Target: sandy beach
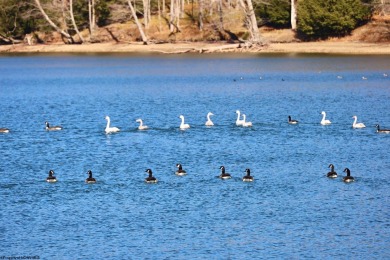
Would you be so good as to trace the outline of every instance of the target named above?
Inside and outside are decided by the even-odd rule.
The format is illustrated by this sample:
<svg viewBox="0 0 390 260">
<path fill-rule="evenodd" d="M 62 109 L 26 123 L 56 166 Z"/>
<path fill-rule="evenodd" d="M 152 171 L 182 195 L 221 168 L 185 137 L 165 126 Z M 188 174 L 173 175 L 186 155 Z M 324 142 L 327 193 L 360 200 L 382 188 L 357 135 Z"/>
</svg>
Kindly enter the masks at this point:
<svg viewBox="0 0 390 260">
<path fill-rule="evenodd" d="M 154 44 L 144 45 L 138 42 L 128 43 L 114 43 L 116 42 L 74 45 L 64 44 L 38 44 L 30 46 L 25 44 L 11 45 L 4 45 L 0 46 L 0 53 L 92 53 L 162 53 L 166 54 L 189 53 L 231 52 L 265 53 L 308 53 L 335 54 L 366 55 L 390 55 L 390 44 L 367 43 L 355 42 L 304 42 L 282 43 L 272 43 L 265 47 L 253 49 L 243 48 L 237 44 L 217 43 L 204 43 L 200 42 L 192 43 L 174 43 Z"/>
</svg>

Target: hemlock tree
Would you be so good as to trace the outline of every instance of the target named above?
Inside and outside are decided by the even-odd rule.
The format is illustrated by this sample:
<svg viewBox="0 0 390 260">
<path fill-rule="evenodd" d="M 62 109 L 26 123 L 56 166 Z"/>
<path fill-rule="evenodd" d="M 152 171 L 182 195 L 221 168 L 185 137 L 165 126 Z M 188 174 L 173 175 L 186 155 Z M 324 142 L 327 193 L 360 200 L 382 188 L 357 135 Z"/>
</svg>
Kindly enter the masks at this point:
<svg viewBox="0 0 390 260">
<path fill-rule="evenodd" d="M 370 7 L 364 4 L 359 0 L 306 0 L 304 1 L 300 1 L 297 9 L 298 13 L 298 18 L 297 31 L 301 38 L 308 39 L 324 39 L 332 36 L 336 36 L 338 37 L 347 35 L 360 24 L 369 19 L 371 15 Z"/>
</svg>

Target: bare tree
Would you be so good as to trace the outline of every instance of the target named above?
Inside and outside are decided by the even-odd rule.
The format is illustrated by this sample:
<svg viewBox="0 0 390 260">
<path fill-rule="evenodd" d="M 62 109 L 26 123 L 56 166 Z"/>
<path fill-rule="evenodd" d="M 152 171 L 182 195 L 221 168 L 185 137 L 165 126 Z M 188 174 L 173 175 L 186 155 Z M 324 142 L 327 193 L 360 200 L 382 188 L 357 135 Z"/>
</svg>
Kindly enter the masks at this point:
<svg viewBox="0 0 390 260">
<path fill-rule="evenodd" d="M 170 18 L 169 22 L 170 28 L 171 33 L 173 33 L 175 30 L 179 32 L 180 31 L 179 26 L 179 11 L 180 5 L 179 1 L 181 0 L 171 0 L 170 5 Z"/>
<path fill-rule="evenodd" d="M 73 43 L 73 39 L 67 32 L 62 29 L 61 29 L 51 20 L 42 7 L 42 6 L 39 0 L 34 0 L 38 8 L 45 19 L 50 25 L 51 26 L 64 37 L 65 37 L 68 41 Z"/>
<path fill-rule="evenodd" d="M 264 44 L 264 41 L 261 36 L 257 25 L 257 22 L 255 14 L 253 7 L 252 0 L 240 0 L 240 3 L 244 11 L 245 15 L 245 22 L 247 26 L 247 28 L 250 33 L 251 37 L 250 42 L 253 44 Z"/>
<path fill-rule="evenodd" d="M 88 0 L 88 4 L 89 22 L 90 40 L 93 38 L 94 29 L 96 24 L 95 5 L 95 0 Z"/>
<path fill-rule="evenodd" d="M 291 26 L 292 30 L 294 30 L 295 31 L 297 27 L 297 12 L 296 8 L 297 0 L 291 0 Z"/>
<path fill-rule="evenodd" d="M 130 8 L 131 12 L 136 24 L 139 31 L 144 45 L 147 45 L 148 43 L 147 37 L 146 36 L 144 32 L 141 24 L 138 19 L 134 8 L 131 2 L 131 0 L 128 0 L 128 4 Z"/>
<path fill-rule="evenodd" d="M 82 36 L 79 31 L 74 18 L 73 7 L 73 0 L 69 0 L 69 10 L 73 26 L 82 43 L 84 42 L 84 40 Z"/>
<path fill-rule="evenodd" d="M 144 18 L 144 22 L 145 28 L 149 28 L 150 19 L 151 15 L 151 9 L 150 11 L 151 1 L 149 0 L 143 0 L 143 6 Z"/>
<path fill-rule="evenodd" d="M 205 0 L 199 0 L 199 17 L 198 15 L 199 30 L 202 31 L 203 29 L 203 25 L 204 27 L 203 22 L 204 8 L 203 3 L 204 3 L 203 1 Z"/>
</svg>

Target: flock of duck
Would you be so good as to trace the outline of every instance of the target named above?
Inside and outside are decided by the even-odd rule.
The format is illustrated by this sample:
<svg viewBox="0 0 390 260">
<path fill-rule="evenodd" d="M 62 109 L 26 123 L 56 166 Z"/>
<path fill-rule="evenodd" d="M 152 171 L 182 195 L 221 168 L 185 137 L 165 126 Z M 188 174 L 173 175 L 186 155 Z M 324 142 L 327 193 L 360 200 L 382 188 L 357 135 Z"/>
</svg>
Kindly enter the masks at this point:
<svg viewBox="0 0 390 260">
<path fill-rule="evenodd" d="M 151 169 L 146 169 L 146 171 L 145 171 L 148 175 L 148 177 L 144 179 L 146 183 L 156 183 L 158 182 L 157 178 L 153 176 L 153 173 Z M 220 166 L 221 173 L 218 177 L 224 180 L 229 179 L 231 178 L 231 174 L 225 172 L 225 168 L 224 166 Z M 251 182 L 255 179 L 250 174 L 250 170 L 248 167 L 245 171 L 246 175 L 242 177 L 242 181 L 247 182 Z M 54 171 L 50 169 L 48 177 L 47 176 L 46 181 L 50 183 L 54 183 L 57 182 L 57 178 L 54 175 Z M 187 175 L 187 173 L 183 168 L 181 164 L 176 164 L 176 167 L 179 169 L 174 173 L 178 176 L 183 176 Z M 86 173 L 90 176 L 84 180 L 88 184 L 94 184 L 96 183 L 96 179 L 92 177 L 92 171 L 90 170 Z"/>
<path fill-rule="evenodd" d="M 242 113 L 242 119 L 240 110 L 236 110 L 237 115 L 236 126 L 249 127 L 253 126 L 252 122 L 246 121 L 246 115 Z M 107 124 L 105 130 L 106 134 L 114 133 L 120 131 L 120 129 L 110 125 L 111 121 L 109 116 L 105 117 Z M 147 169 L 145 172 L 149 175 L 145 180 L 146 183 L 157 183 L 157 178 L 154 177 L 151 169 Z M 242 177 L 242 181 L 247 182 L 252 182 L 254 179 L 248 167 L 245 171 L 246 175 Z M 58 131 L 64 128 L 61 126 L 51 126 L 49 122 L 45 122 L 45 129 L 48 131 Z M 221 172 L 218 178 L 225 179 L 230 179 L 232 175 L 225 171 L 225 166 L 220 167 Z M 343 179 L 344 182 L 353 182 L 354 178 L 350 174 L 350 170 L 346 167 L 343 172 L 347 174 Z M 57 182 L 57 179 L 54 175 L 54 171 L 50 169 L 49 174 L 45 181 L 52 183 Z M 331 121 L 326 118 L 326 111 L 321 111 L 322 119 L 320 122 L 321 125 L 330 125 Z M 329 167 L 331 171 L 327 173 L 327 177 L 332 178 L 337 178 L 337 174 L 334 170 L 334 165 L 330 163 Z M 185 119 L 183 115 L 180 115 L 181 123 L 179 127 L 182 130 L 190 128 L 190 124 L 185 123 Z M 183 176 L 187 174 L 180 163 L 175 166 L 179 169 L 174 173 L 179 176 Z M 85 181 L 86 183 L 91 184 L 96 183 L 96 179 L 92 175 L 92 171 L 90 170 L 86 173 L 90 176 Z M 204 125 L 209 127 L 214 125 L 211 118 L 214 114 L 210 112 L 206 116 L 207 120 Z M 352 126 L 354 128 L 365 128 L 366 126 L 362 123 L 357 123 L 357 116 L 353 116 L 354 120 Z M 142 118 L 135 121 L 139 123 L 138 130 L 146 130 L 150 128 L 143 124 Z M 380 129 L 380 127 L 377 123 L 376 128 L 378 133 L 390 133 L 390 129 Z M 288 116 L 288 124 L 298 124 L 299 121 L 291 118 L 291 116 Z M 7 128 L 0 128 L 0 133 L 8 133 L 11 131 Z"/>
<path fill-rule="evenodd" d="M 148 175 L 148 177 L 144 179 L 146 183 L 157 183 L 158 179 L 154 176 L 151 169 L 146 169 L 145 171 Z M 255 177 L 251 176 L 251 171 L 248 167 L 245 171 L 246 174 L 242 177 L 242 182 L 253 182 Z M 231 179 L 232 177 L 230 173 L 227 173 L 224 166 L 220 166 L 221 173 L 218 177 L 223 180 Z M 349 169 L 345 168 L 343 172 L 347 174 L 343 177 L 343 181 L 347 183 L 354 182 L 354 177 L 352 177 Z M 327 177 L 333 179 L 338 177 L 338 173 L 334 171 L 334 165 L 330 164 L 328 167 L 330 168 L 330 172 L 327 173 Z M 57 182 L 57 178 L 54 175 L 54 171 L 50 169 L 49 174 L 50 175 L 46 178 L 46 182 L 53 183 Z M 90 169 L 87 173 L 89 176 L 85 179 L 85 183 L 90 184 L 96 184 L 96 179 L 92 177 L 92 172 Z M 184 176 L 188 173 L 185 171 L 180 163 L 175 166 L 179 169 L 174 173 L 178 176 Z"/>
<path fill-rule="evenodd" d="M 241 112 L 238 110 L 236 110 L 237 118 L 235 122 L 237 126 L 247 127 L 251 127 L 253 126 L 252 122 L 246 120 L 246 115 L 243 113 L 241 118 Z M 111 126 L 111 120 L 109 116 L 106 116 L 105 119 L 107 122 L 105 130 L 105 133 L 108 134 L 119 132 L 120 128 Z M 45 122 L 45 129 L 48 131 L 56 131 L 64 129 L 62 126 L 50 126 L 49 122 Z M 185 123 L 185 119 L 183 115 L 180 115 L 181 123 L 178 127 L 182 130 L 189 129 L 191 126 L 187 123 Z M 328 119 L 326 119 L 326 111 L 321 111 L 322 119 L 320 122 L 321 125 L 330 125 L 331 121 Z M 364 123 L 357 123 L 357 116 L 353 116 L 354 120 L 352 124 L 352 128 L 364 128 L 366 127 Z M 208 127 L 214 126 L 214 124 L 210 117 L 214 115 L 211 111 L 206 116 L 207 120 L 204 125 Z M 135 121 L 139 123 L 138 130 L 147 130 L 150 128 L 146 125 L 144 125 L 143 120 L 140 118 Z M 390 133 L 390 129 L 381 129 L 379 124 L 375 124 L 376 132 L 379 133 Z M 298 124 L 299 121 L 291 118 L 291 116 L 288 116 L 288 124 Z M 11 129 L 5 128 L 0 128 L 0 133 L 9 133 Z"/>
<path fill-rule="evenodd" d="M 345 172 L 347 174 L 344 178 L 343 176 L 343 181 L 347 183 L 352 182 L 354 182 L 354 177 L 352 177 L 350 172 L 349 168 L 345 168 L 343 172 Z M 337 171 L 336 173 L 334 170 L 334 166 L 335 165 L 331 164 L 327 167 L 330 168 L 330 172 L 327 173 L 327 177 L 333 179 L 338 177 Z"/>
</svg>

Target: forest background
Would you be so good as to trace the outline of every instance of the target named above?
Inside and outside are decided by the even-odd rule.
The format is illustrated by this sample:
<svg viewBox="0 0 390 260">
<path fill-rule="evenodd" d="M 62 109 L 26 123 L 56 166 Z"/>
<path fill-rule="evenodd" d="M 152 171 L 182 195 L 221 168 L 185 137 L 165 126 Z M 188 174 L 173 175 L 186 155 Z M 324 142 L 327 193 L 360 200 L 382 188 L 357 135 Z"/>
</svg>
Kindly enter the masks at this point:
<svg viewBox="0 0 390 260">
<path fill-rule="evenodd" d="M 0 0 L 0 45 L 24 43 L 28 45 L 41 44 L 62 44 L 105 43 L 109 42 L 124 43 L 142 42 L 143 44 L 172 43 L 222 42 L 244 44 L 248 46 L 264 46 L 271 42 L 310 42 L 322 40 L 334 40 L 347 38 L 354 34 L 353 41 L 384 43 L 390 43 L 390 0 Z"/>
</svg>

